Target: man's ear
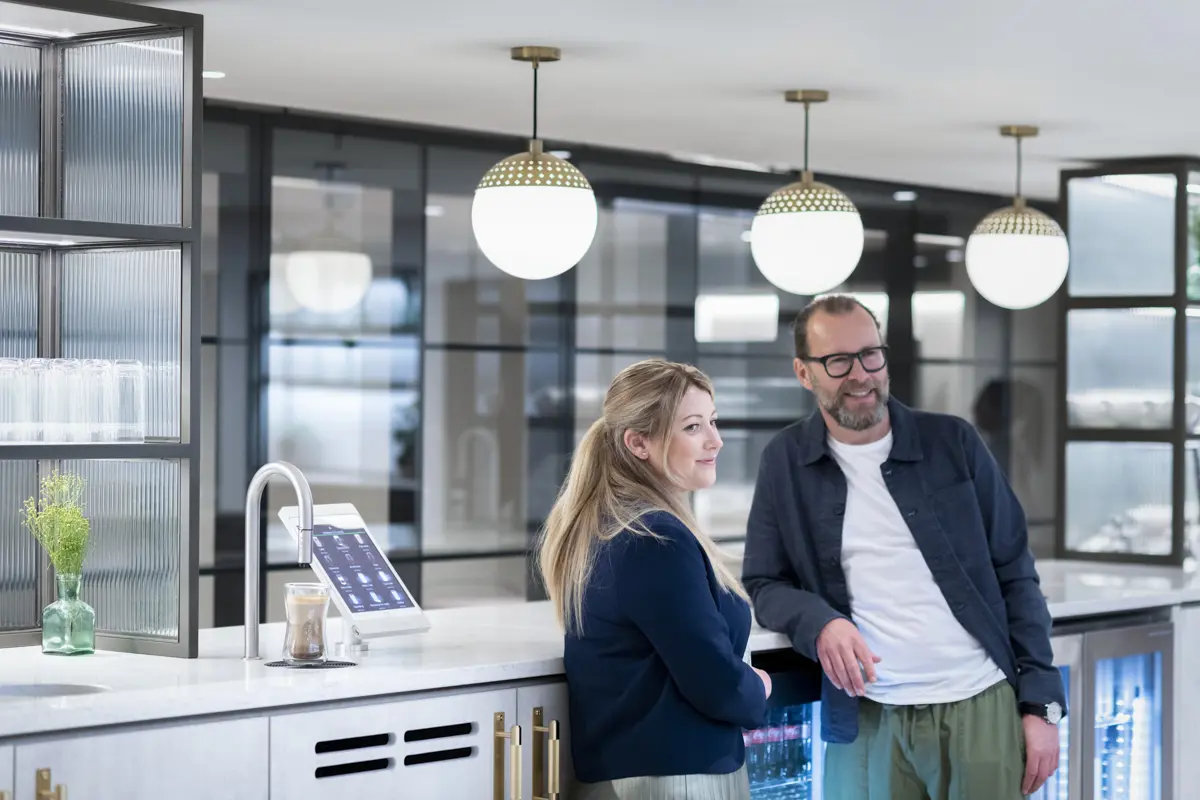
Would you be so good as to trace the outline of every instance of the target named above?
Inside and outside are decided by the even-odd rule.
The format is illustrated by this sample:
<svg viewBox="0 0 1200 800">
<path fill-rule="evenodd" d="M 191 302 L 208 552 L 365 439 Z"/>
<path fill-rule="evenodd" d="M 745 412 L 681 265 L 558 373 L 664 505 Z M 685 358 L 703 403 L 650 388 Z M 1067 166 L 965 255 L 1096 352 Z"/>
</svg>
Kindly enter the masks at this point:
<svg viewBox="0 0 1200 800">
<path fill-rule="evenodd" d="M 797 357 L 793 359 L 793 371 L 797 378 L 804 387 L 810 391 L 813 390 L 811 379 L 810 364 Z"/>
</svg>

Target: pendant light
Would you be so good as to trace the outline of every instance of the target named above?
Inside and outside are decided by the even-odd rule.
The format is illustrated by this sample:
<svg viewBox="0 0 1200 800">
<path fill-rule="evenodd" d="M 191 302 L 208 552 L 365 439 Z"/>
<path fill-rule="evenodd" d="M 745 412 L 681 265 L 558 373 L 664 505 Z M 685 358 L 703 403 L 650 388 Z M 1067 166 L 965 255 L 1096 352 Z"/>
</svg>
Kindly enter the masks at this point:
<svg viewBox="0 0 1200 800">
<path fill-rule="evenodd" d="M 751 226 L 750 239 L 752 256 L 759 270 L 773 285 L 786 292 L 811 296 L 838 287 L 852 274 L 863 254 L 864 232 L 861 218 L 852 201 L 840 191 L 826 184 L 814 181 L 808 162 L 810 105 L 828 100 L 828 92 L 823 90 L 794 90 L 785 93 L 785 100 L 804 104 L 804 164 L 801 180 L 777 190 L 769 196 L 759 209 Z"/>
<path fill-rule="evenodd" d="M 1001 126 L 1001 136 L 1016 138 L 1016 190 L 1013 205 L 993 212 L 982 219 L 968 240 L 965 257 L 968 276 L 978 293 L 996 306 L 1016 310 L 1029 308 L 1043 303 L 1056 293 L 1066 277 L 1069 261 L 1069 246 L 1064 232 L 1056 221 L 1042 212 L 1029 207 L 1021 193 L 1022 140 L 1038 135 L 1038 127 L 1022 125 Z"/>
<path fill-rule="evenodd" d="M 325 170 L 325 183 L 319 186 L 323 193 L 324 225 L 318 234 L 307 239 L 305 248 L 287 254 L 284 271 L 288 292 L 300 306 L 315 312 L 332 314 L 345 312 L 359 306 L 372 284 L 374 270 L 371 258 L 362 251 L 358 243 L 339 233 L 336 228 L 336 221 L 339 214 L 335 200 L 335 183 L 346 165 L 332 162 L 317 164 Z"/>
<path fill-rule="evenodd" d="M 514 47 L 510 53 L 513 60 L 531 63 L 533 68 L 533 127 L 529 150 L 501 160 L 483 176 L 476 190 L 472 207 L 472 225 L 477 244 L 486 258 L 505 273 L 527 280 L 547 279 L 562 274 L 581 261 L 590 247 L 597 229 L 597 208 L 594 193 L 587 179 L 574 165 L 545 151 L 538 135 L 538 65 L 559 61 L 562 53 L 557 47 Z"/>
</svg>

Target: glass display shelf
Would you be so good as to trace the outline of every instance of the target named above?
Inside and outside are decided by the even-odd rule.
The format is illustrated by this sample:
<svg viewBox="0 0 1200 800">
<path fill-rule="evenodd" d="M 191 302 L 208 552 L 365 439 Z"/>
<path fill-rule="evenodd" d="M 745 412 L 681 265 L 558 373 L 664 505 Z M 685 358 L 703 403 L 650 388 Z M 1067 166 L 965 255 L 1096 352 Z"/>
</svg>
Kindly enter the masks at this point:
<svg viewBox="0 0 1200 800">
<path fill-rule="evenodd" d="M 770 708 L 765 727 L 743 732 L 746 749 L 746 765 L 750 783 L 752 800 L 819 800 L 820 745 L 813 719 L 819 719 L 819 704 L 813 703 Z"/>
<path fill-rule="evenodd" d="M 1096 660 L 1093 677 L 1095 702 L 1093 783 L 1096 800 L 1162 800 L 1163 733 L 1162 716 L 1162 653 L 1153 652 Z"/>
</svg>

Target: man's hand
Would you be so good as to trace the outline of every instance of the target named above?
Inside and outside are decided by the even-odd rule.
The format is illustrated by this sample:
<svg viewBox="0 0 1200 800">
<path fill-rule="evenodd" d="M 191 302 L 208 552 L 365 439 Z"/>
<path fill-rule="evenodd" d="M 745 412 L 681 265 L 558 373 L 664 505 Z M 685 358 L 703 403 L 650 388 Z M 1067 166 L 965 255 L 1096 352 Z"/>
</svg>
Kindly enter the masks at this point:
<svg viewBox="0 0 1200 800">
<path fill-rule="evenodd" d="M 817 653 L 821 666 L 834 686 L 852 696 L 865 696 L 864 672 L 867 682 L 876 682 L 875 666 L 881 659 L 870 651 L 856 626 L 847 620 L 838 618 L 828 623 L 822 630 L 817 639 Z"/>
<path fill-rule="evenodd" d="M 1057 727 L 1036 716 L 1026 714 L 1023 718 L 1026 766 L 1022 786 L 1022 795 L 1030 795 L 1040 789 L 1047 779 L 1057 771 L 1059 760 L 1060 741 Z"/>
</svg>

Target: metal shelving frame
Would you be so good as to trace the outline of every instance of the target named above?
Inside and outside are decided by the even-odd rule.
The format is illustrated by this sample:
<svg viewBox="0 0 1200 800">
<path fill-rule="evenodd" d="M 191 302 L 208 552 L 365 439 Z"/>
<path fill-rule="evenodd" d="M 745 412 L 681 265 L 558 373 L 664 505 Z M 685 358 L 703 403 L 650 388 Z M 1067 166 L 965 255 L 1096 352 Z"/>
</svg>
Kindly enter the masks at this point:
<svg viewBox="0 0 1200 800">
<path fill-rule="evenodd" d="M 167 244 L 179 248 L 181 259 L 180 336 L 179 441 L 149 441 L 143 444 L 88 444 L 0 445 L 0 460 L 37 460 L 39 476 L 62 460 L 173 460 L 180 464 L 180 530 L 161 533 L 178 537 L 178 631 L 174 640 L 135 634 L 96 634 L 96 649 L 189 658 L 196 658 L 198 646 L 198 520 L 200 439 L 196 428 L 199 422 L 200 330 L 201 161 L 203 18 L 199 15 L 105 0 L 0 0 L 0 12 L 7 7 L 47 16 L 85 15 L 94 28 L 102 19 L 105 30 L 68 36 L 0 24 L 0 42 L 40 49 L 41 141 L 38 216 L 0 215 L 0 249 L 38 255 L 37 356 L 55 359 L 61 352 L 60 299 L 62 254 L 75 250 L 125 248 Z M 145 225 L 63 219 L 63 149 L 61 139 L 63 115 L 63 55 L 71 47 L 168 36 L 181 36 L 183 51 L 180 225 Z M 41 628 L 0 633 L 0 648 L 41 644 Z M 42 607 L 53 600 L 54 584 L 48 560 L 42 553 L 36 578 Z M 134 154 L 113 153 L 118 158 L 134 159 Z"/>
</svg>

